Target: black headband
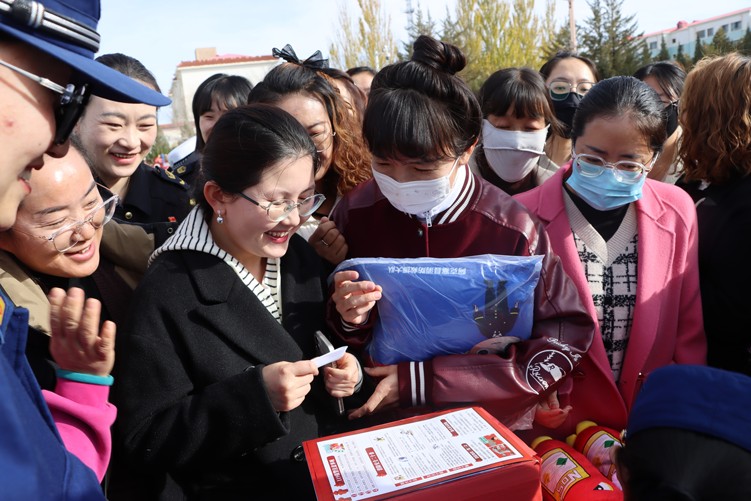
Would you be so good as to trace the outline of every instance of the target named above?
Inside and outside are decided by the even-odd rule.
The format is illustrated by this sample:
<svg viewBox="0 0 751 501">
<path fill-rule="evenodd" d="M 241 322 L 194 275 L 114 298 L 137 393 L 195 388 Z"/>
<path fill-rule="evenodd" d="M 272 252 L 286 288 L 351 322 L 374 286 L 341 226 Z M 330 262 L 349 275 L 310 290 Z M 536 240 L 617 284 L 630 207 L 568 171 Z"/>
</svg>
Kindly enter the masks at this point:
<svg viewBox="0 0 751 501">
<path fill-rule="evenodd" d="M 19 24 L 30 27 L 60 40 L 78 45 L 95 53 L 99 51 L 100 35 L 88 26 L 70 18 L 46 9 L 42 4 L 33 0 L 0 0 L 0 13 L 4 14 Z"/>
</svg>

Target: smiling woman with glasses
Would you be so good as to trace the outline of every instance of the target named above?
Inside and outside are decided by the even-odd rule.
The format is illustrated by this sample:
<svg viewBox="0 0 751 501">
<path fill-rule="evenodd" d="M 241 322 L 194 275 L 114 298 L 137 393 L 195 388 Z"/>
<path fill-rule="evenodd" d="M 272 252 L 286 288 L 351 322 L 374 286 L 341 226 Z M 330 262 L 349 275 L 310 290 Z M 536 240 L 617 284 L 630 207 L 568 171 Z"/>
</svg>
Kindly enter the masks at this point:
<svg viewBox="0 0 751 501">
<path fill-rule="evenodd" d="M 106 200 L 97 204 L 92 209 L 86 208 L 91 211 L 82 219 L 69 222 L 71 218 L 60 219 L 53 223 L 35 225 L 26 230 L 21 229 L 22 224 L 17 224 L 12 229 L 42 239 L 51 243 L 60 254 L 65 253 L 87 239 L 83 236 L 88 232 L 98 230 L 112 219 L 118 199 L 117 195 L 113 195 Z M 60 227 L 48 235 L 37 234 L 56 227 Z M 86 204 L 90 206 L 97 202 L 94 198 Z"/>
<path fill-rule="evenodd" d="M 317 231 L 321 218 L 328 216 L 339 199 L 358 185 L 371 178 L 370 155 L 361 136 L 362 113 L 352 113 L 343 94 L 338 88 L 322 60 L 317 68 L 311 63 L 299 61 L 291 50 L 276 51 L 286 62 L 274 68 L 251 90 L 249 102 L 268 103 L 283 109 L 295 117 L 307 130 L 316 147 L 321 165 L 316 174 L 316 191 L 326 196 L 326 200 L 298 232 L 328 259 L 328 253 L 336 254 L 341 261 L 346 251 L 345 243 L 331 223 L 327 222 Z"/>
<path fill-rule="evenodd" d="M 217 122 L 202 152 L 203 198 L 169 240 L 153 256 L 151 266 L 137 290 L 133 321 L 120 338 L 120 374 L 115 392 L 123 447 L 131 464 L 139 465 L 160 486 L 168 474 L 183 491 L 201 499 L 314 499 L 301 443 L 333 430 L 347 418 L 336 415 L 331 397 L 351 397 L 362 378 L 355 356 L 347 354 L 333 367 L 319 369 L 309 359 L 315 357 L 314 332 L 326 330 L 324 304 L 326 271 L 314 250 L 296 232 L 326 198 L 316 192 L 315 174 L 320 162 L 315 146 L 304 127 L 288 113 L 271 105 L 254 104 L 227 111 Z"/>
<path fill-rule="evenodd" d="M 80 287 L 87 297 L 98 299 L 102 304 L 102 320 L 112 320 L 119 324 L 125 322 L 125 313 L 132 291 L 125 281 L 131 278 L 120 273 L 100 252 L 104 225 L 110 221 L 118 198 L 110 194 L 103 198 L 86 161 L 76 148 L 70 148 L 63 158 L 45 158 L 45 168 L 34 173 L 29 183 L 32 190 L 19 209 L 16 221 L 11 229 L 0 234 L 0 269 L 10 270 L 15 279 L 11 292 L 24 300 L 24 304 L 31 312 L 31 318 L 27 353 L 40 385 L 48 389 L 54 388 L 55 376 L 48 347 L 51 328 L 48 318 L 49 305 L 44 295 L 54 287 Z M 107 284 L 106 288 L 100 289 L 101 284 Z"/>
<path fill-rule="evenodd" d="M 706 349 L 699 292 L 696 212 L 690 198 L 675 186 L 648 179 L 648 174 L 658 159 L 665 137 L 664 106 L 657 95 L 647 84 L 632 77 L 616 77 L 596 83 L 582 99 L 572 127 L 572 159 L 542 186 L 515 197 L 539 217 L 545 225 L 554 250 L 560 256 L 566 270 L 577 286 L 581 298 L 599 328 L 581 367 L 582 377 L 574 378 L 572 388 L 558 394 L 559 406 L 572 405 L 572 412 L 563 427 L 565 431 L 585 419 L 617 429 L 625 427 L 631 405 L 645 378 L 656 368 L 673 364 L 706 364 Z"/>
</svg>

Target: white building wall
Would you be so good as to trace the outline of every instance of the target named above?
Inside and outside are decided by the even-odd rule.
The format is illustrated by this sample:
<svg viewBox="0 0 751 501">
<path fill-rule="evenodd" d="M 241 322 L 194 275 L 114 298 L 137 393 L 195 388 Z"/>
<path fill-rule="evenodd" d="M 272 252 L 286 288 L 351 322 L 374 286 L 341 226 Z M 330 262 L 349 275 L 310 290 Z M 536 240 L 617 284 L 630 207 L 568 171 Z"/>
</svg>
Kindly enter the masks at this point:
<svg viewBox="0 0 751 501">
<path fill-rule="evenodd" d="M 657 56 L 661 47 L 661 41 L 664 37 L 671 59 L 675 59 L 677 55 L 679 46 L 683 45 L 683 53 L 692 58 L 695 51 L 697 34 L 699 34 L 702 44 L 710 44 L 715 34 L 720 28 L 724 27 L 729 40 L 736 41 L 743 37 L 750 25 L 751 9 L 738 11 L 706 20 L 690 23 L 683 27 L 679 23 L 676 28 L 672 28 L 648 34 L 643 37 L 653 58 Z"/>
<path fill-rule="evenodd" d="M 261 81 L 270 70 L 280 62 L 276 59 L 271 60 L 249 61 L 234 63 L 207 64 L 183 66 L 177 67 L 170 94 L 173 101 L 172 108 L 172 123 L 179 128 L 187 125 L 192 131 L 194 122 L 192 111 L 192 104 L 193 96 L 199 85 L 209 77 L 217 73 L 242 76 L 246 78 L 254 85 Z"/>
</svg>

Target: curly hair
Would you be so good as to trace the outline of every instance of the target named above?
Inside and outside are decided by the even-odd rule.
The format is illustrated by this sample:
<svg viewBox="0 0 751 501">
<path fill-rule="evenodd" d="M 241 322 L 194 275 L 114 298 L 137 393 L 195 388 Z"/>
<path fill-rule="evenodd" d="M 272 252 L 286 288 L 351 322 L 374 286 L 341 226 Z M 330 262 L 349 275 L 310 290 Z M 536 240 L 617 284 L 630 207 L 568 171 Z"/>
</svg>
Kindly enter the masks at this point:
<svg viewBox="0 0 751 501">
<path fill-rule="evenodd" d="M 254 87 L 250 94 L 249 101 L 276 104 L 290 94 L 303 94 L 317 100 L 324 106 L 335 133 L 333 147 L 332 163 L 326 177 L 334 175 L 338 194 L 342 196 L 362 182 L 371 178 L 371 157 L 360 133 L 360 128 L 355 119 L 349 112 L 345 103 L 328 78 L 312 69 L 293 63 L 284 63 L 272 69 L 261 82 Z"/>
<path fill-rule="evenodd" d="M 679 121 L 684 131 L 678 153 L 683 162 L 687 180 L 705 180 L 712 183 L 723 184 L 751 173 L 751 59 L 734 52 L 724 56 L 702 59 L 686 77 L 679 113 Z"/>
</svg>

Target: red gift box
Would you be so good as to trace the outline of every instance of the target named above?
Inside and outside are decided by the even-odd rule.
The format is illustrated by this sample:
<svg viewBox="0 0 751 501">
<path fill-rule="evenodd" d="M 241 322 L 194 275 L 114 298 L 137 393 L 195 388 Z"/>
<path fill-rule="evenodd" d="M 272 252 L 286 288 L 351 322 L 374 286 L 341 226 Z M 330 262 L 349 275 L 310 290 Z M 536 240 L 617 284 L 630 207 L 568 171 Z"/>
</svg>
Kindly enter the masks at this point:
<svg viewBox="0 0 751 501">
<path fill-rule="evenodd" d="M 486 411 L 478 406 L 436 412 L 352 432 L 320 438 L 303 444 L 318 501 L 374 501 L 387 499 L 433 501 L 440 499 L 482 500 L 497 498 L 512 501 L 541 500 L 539 459 L 531 449 Z"/>
</svg>

